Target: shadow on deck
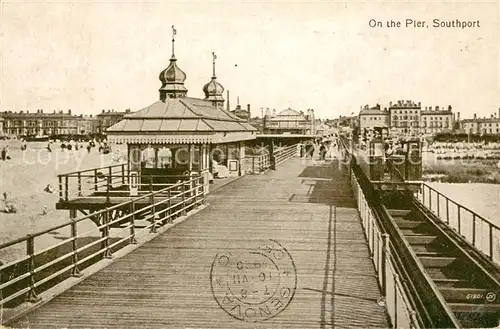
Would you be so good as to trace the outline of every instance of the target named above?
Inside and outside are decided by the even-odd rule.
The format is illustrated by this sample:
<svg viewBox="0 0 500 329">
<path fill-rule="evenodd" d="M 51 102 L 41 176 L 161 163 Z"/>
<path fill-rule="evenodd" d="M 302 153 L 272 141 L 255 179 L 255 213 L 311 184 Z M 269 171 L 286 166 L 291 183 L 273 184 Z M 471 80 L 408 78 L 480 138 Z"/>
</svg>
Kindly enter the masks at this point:
<svg viewBox="0 0 500 329">
<path fill-rule="evenodd" d="M 316 165 L 294 158 L 284 163 L 275 171 L 269 171 L 262 175 L 245 176 L 208 195 L 208 207 L 125 255 L 50 301 L 10 324 L 14 328 L 63 328 L 306 328 L 357 327 L 388 327 L 385 309 L 377 304 L 377 299 L 381 296 L 346 172 L 335 163 Z"/>
</svg>

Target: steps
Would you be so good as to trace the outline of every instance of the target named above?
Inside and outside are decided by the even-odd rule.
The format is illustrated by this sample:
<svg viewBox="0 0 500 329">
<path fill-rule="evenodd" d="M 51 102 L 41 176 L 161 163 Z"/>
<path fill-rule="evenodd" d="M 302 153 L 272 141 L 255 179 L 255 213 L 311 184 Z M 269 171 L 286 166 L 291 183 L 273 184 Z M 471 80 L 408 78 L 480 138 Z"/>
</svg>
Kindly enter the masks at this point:
<svg viewBox="0 0 500 329">
<path fill-rule="evenodd" d="M 404 210 L 394 209 L 389 211 L 401 232 L 415 253 L 426 272 L 436 286 L 448 305 L 464 328 L 480 328 L 497 326 L 500 318 L 500 287 L 484 273 L 483 269 L 477 265 L 459 248 L 430 221 L 423 216 L 419 214 L 417 210 Z"/>
</svg>

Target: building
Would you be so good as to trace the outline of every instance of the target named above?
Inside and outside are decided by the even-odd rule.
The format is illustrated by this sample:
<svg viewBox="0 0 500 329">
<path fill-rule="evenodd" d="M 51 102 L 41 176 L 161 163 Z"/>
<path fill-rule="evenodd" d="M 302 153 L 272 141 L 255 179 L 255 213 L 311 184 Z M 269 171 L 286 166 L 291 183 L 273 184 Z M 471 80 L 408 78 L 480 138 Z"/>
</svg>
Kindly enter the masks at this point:
<svg viewBox="0 0 500 329">
<path fill-rule="evenodd" d="M 230 110 L 229 93 L 229 91 L 227 91 L 227 100 L 228 98 L 227 105 L 227 111 L 229 111 L 239 118 L 245 120 L 249 122 L 251 118 L 251 114 L 250 105 L 248 103 L 246 109 L 242 109 L 239 101 L 239 97 L 237 97 L 237 104 L 235 109 L 234 110 Z"/>
<path fill-rule="evenodd" d="M 446 110 L 444 107 L 435 106 L 434 109 L 432 106 L 426 107 L 421 111 L 420 116 L 420 132 L 426 134 L 444 133 L 454 131 L 454 115 L 450 104 Z"/>
<path fill-rule="evenodd" d="M 103 109 L 101 113 L 97 115 L 97 131 L 95 131 L 99 134 L 105 134 L 107 128 L 117 123 L 123 119 L 125 115 L 131 113 L 130 109 L 123 111 L 108 110 L 107 111 Z"/>
<path fill-rule="evenodd" d="M 400 100 L 394 103 L 390 102 L 389 107 L 389 125 L 391 133 L 403 135 L 417 136 L 420 132 L 421 110 L 421 103 L 419 102 L 418 104 L 414 102 L 409 100 L 404 101 Z"/>
<path fill-rule="evenodd" d="M 456 120 L 450 104 L 447 108 L 437 106 L 422 107 L 420 102 L 416 103 L 408 100 L 400 100 L 394 103 L 390 101 L 389 107 L 382 110 L 379 104 L 371 108 L 366 105 L 362 107 L 359 113 L 359 119 L 360 131 L 368 130 L 379 127 L 384 128 L 388 128 L 391 133 L 396 135 L 417 136 L 424 134 L 433 134 L 437 133 L 450 132 L 455 129 L 455 122 L 460 120 L 460 113 L 457 114 L 458 119 Z"/>
<path fill-rule="evenodd" d="M 383 111 L 378 103 L 375 107 L 370 108 L 366 105 L 360 110 L 359 115 L 359 125 L 361 132 L 368 128 L 368 130 L 376 128 L 389 128 L 389 112 L 386 107 Z"/>
<path fill-rule="evenodd" d="M 47 113 L 42 109 L 38 109 L 36 112 L 24 111 L 15 112 L 11 111 L 0 112 L 0 116 L 4 121 L 2 130 L 5 135 L 18 136 L 35 136 L 39 137 L 43 136 L 89 134 L 94 132 L 94 123 L 96 117 L 79 115 L 74 115 L 70 109 L 66 112 L 53 110 L 53 113 Z"/>
<path fill-rule="evenodd" d="M 497 113 L 491 114 L 489 118 L 484 117 L 482 118 L 478 118 L 476 113 L 472 119 L 465 119 L 460 122 L 460 127 L 461 131 L 465 133 L 476 134 L 500 134 L 500 108 Z"/>
<path fill-rule="evenodd" d="M 299 112 L 289 108 L 277 114 L 275 110 L 271 113 L 268 108 L 264 117 L 264 133 L 275 134 L 281 134 L 285 133 L 290 134 L 295 134 L 316 135 L 316 122 L 313 109 L 308 109 L 306 114 L 302 111 Z"/>
</svg>

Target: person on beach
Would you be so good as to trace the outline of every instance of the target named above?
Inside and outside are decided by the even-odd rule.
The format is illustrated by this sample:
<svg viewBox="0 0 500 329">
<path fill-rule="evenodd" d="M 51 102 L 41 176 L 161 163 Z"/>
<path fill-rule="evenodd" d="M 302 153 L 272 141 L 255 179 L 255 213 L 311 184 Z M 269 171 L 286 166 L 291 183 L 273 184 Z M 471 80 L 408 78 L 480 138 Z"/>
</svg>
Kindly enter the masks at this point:
<svg viewBox="0 0 500 329">
<path fill-rule="evenodd" d="M 3 147 L 1 153 L 1 157 L 3 161 L 5 161 L 7 157 L 7 154 L 6 147 Z"/>
<path fill-rule="evenodd" d="M 17 210 L 14 204 L 11 200 L 8 199 L 8 195 L 7 192 L 4 192 L 3 194 L 4 200 L 4 204 L 3 211 L 6 213 L 16 213 L 17 211 Z"/>
<path fill-rule="evenodd" d="M 52 152 L 51 147 L 51 141 L 48 141 L 47 148 L 48 152 Z"/>
</svg>

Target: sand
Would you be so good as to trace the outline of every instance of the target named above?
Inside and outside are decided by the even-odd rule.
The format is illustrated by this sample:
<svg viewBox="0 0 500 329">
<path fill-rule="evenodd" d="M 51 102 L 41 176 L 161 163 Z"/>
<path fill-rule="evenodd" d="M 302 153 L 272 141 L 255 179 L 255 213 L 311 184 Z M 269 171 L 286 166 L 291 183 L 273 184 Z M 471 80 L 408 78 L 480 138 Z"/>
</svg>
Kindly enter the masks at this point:
<svg viewBox="0 0 500 329">
<path fill-rule="evenodd" d="M 93 148 L 89 154 L 85 148 L 69 151 L 60 149 L 60 144 L 53 143 L 51 154 L 46 149 L 46 143 L 28 143 L 28 149 L 24 152 L 20 150 L 20 141 L 8 141 L 11 160 L 5 161 L 0 160 L 0 195 L 6 192 L 17 207 L 17 213 L 11 214 L 0 212 L 0 243 L 4 243 L 23 236 L 49 228 L 68 221 L 69 215 L 68 210 L 56 210 L 55 205 L 58 199 L 58 184 L 57 175 L 67 172 L 117 164 L 113 159 L 113 152 L 103 155 L 98 152 L 97 148 Z M 15 256 L 20 256 L 25 253 L 25 244 L 12 247 L 7 250 L 0 250 L 0 260 L 6 261 Z M 62 240 L 57 233 L 44 236 L 35 240 L 36 251 Z M 95 224 L 89 221 L 79 226 L 81 230 L 94 228 Z M 51 184 L 54 190 L 52 194 L 43 191 L 47 184 Z M 116 145 L 112 149 L 118 149 L 125 154 L 126 146 Z M 69 229 L 58 232 L 64 235 L 68 235 Z M 45 205 L 47 209 L 47 215 L 41 215 Z M 0 141 L 0 147 L 8 142 Z M 2 207 L 4 203 L 0 201 Z"/>
</svg>

